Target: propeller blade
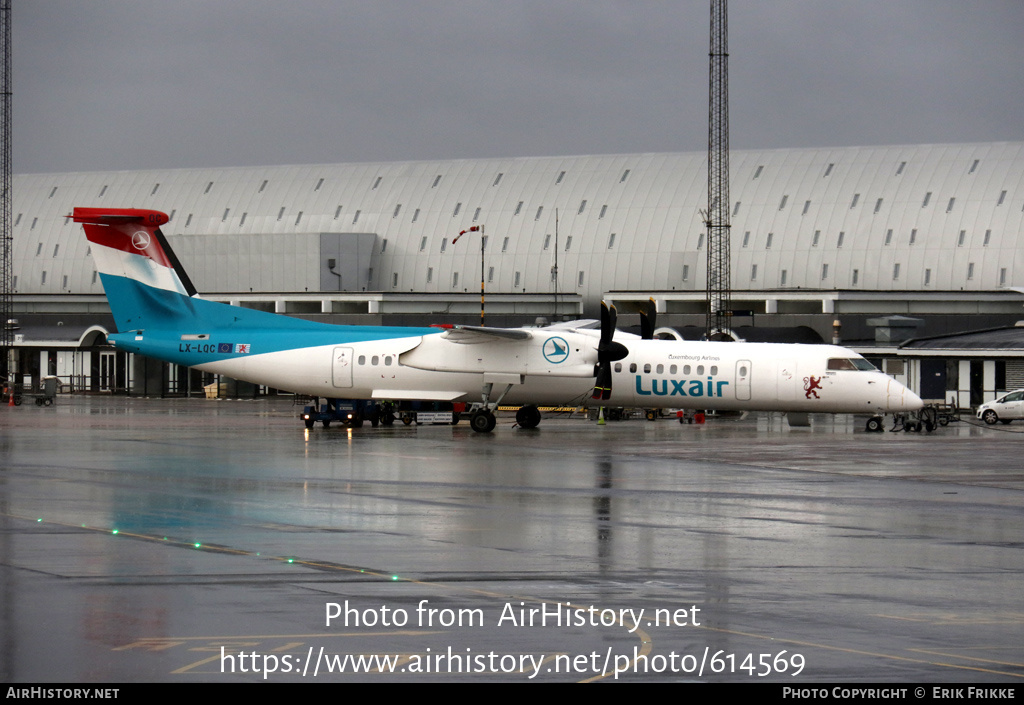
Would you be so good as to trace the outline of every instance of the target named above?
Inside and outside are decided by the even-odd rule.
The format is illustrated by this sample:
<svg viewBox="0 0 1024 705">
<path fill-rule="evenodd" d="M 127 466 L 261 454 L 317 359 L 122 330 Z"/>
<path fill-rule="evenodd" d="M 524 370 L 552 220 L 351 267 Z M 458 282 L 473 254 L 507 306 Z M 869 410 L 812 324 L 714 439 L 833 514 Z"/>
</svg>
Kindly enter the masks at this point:
<svg viewBox="0 0 1024 705">
<path fill-rule="evenodd" d="M 653 339 L 654 331 L 656 328 L 656 302 L 652 299 L 650 299 L 642 305 L 640 311 L 641 338 L 645 340 Z"/>
<path fill-rule="evenodd" d="M 606 400 L 610 398 L 612 389 L 612 374 L 611 363 L 627 356 L 629 352 L 625 346 L 613 340 L 617 316 L 615 307 L 602 302 L 601 321 L 601 334 L 598 349 L 598 362 L 597 377 L 592 398 Z"/>
</svg>

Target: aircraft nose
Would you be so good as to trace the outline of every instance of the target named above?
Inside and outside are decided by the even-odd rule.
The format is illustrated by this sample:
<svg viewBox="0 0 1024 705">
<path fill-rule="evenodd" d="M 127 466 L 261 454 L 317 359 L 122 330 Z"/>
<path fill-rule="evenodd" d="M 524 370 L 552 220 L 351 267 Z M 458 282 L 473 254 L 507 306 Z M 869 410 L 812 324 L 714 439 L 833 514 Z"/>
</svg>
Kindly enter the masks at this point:
<svg viewBox="0 0 1024 705">
<path fill-rule="evenodd" d="M 905 389 L 902 399 L 903 399 L 903 409 L 910 411 L 915 411 L 921 409 L 924 405 L 922 399 L 915 393 L 909 389 Z"/>
</svg>

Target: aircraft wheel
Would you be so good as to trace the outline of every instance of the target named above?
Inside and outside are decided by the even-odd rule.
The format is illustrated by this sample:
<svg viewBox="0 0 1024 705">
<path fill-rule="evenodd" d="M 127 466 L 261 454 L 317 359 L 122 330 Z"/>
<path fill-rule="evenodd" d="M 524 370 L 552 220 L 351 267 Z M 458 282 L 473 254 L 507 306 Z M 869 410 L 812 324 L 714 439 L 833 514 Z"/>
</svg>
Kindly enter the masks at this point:
<svg viewBox="0 0 1024 705">
<path fill-rule="evenodd" d="M 43 399 L 42 397 L 38 397 L 37 399 L 36 397 L 35 404 L 38 406 L 43 406 Z"/>
<path fill-rule="evenodd" d="M 403 424 L 408 426 L 412 423 L 413 419 L 411 415 L 405 414 L 407 415 L 403 415 L 402 420 Z"/>
<path fill-rule="evenodd" d="M 351 420 L 351 428 L 360 428 L 363 426 L 364 420 L 361 418 L 355 418 Z"/>
<path fill-rule="evenodd" d="M 944 427 L 949 425 L 950 421 L 948 416 L 944 415 L 940 415 L 938 418 L 938 424 Z"/>
<path fill-rule="evenodd" d="M 472 415 L 470 421 L 471 426 L 474 431 L 482 433 L 489 433 L 496 427 L 496 419 L 494 414 L 487 410 L 481 410 Z"/>
<path fill-rule="evenodd" d="M 995 411 L 990 409 L 985 411 L 982 418 L 985 423 L 989 425 L 993 425 L 999 420 L 997 415 Z"/>
<path fill-rule="evenodd" d="M 314 423 L 315 423 L 313 419 L 304 419 L 304 424 L 307 429 L 311 429 L 314 427 Z"/>
<path fill-rule="evenodd" d="M 645 418 L 649 421 L 655 421 L 657 418 L 657 413 L 654 409 L 649 409 L 645 411 Z"/>
<path fill-rule="evenodd" d="M 867 422 L 866 427 L 866 431 L 871 432 L 881 432 L 883 429 L 883 423 L 881 417 L 871 417 Z"/>
<path fill-rule="evenodd" d="M 527 405 L 520 408 L 516 414 L 516 422 L 521 428 L 530 429 L 537 427 L 541 420 L 541 414 L 536 406 L 532 405 Z"/>
<path fill-rule="evenodd" d="M 50 397 L 47 397 L 43 399 L 43 406 L 50 406 L 52 405 L 54 400 Z"/>
<path fill-rule="evenodd" d="M 386 411 L 380 418 L 380 422 L 385 426 L 393 426 L 395 419 L 392 413 Z"/>
<path fill-rule="evenodd" d="M 326 419 L 322 421 L 322 424 L 325 429 L 330 427 L 330 420 Z"/>
<path fill-rule="evenodd" d="M 925 421 L 925 430 L 929 433 L 933 432 L 936 428 L 936 424 L 929 420 L 930 421 Z"/>
</svg>

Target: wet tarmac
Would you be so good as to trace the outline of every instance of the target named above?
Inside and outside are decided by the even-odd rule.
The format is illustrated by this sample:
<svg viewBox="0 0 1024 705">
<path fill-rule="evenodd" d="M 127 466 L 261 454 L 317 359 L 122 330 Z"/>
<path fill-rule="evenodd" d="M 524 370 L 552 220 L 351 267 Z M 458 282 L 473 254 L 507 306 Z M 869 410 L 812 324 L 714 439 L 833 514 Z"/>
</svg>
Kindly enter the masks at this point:
<svg viewBox="0 0 1024 705">
<path fill-rule="evenodd" d="M 930 433 L 864 433 L 864 419 L 812 416 L 812 428 L 790 428 L 780 415 L 711 420 L 704 426 L 637 420 L 597 425 L 584 419 L 546 418 L 537 430 L 515 429 L 513 415 L 502 414 L 494 434 L 480 435 L 463 424 L 305 430 L 289 400 L 231 401 L 61 397 L 54 407 L 0 408 L 0 682 L 366 681 L 605 680 L 771 682 L 1019 682 L 1024 676 L 1024 462 L 1024 424 L 986 428 L 965 420 Z"/>
</svg>

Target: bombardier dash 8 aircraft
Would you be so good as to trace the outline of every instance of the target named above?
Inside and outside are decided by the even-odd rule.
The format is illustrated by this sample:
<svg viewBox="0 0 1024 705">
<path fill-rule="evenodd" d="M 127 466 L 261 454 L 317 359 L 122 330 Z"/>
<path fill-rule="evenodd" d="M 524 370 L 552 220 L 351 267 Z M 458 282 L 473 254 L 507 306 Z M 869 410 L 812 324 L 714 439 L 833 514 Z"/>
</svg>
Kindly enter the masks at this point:
<svg viewBox="0 0 1024 705">
<path fill-rule="evenodd" d="M 651 340 L 653 309 L 648 312 L 642 337 L 616 332 L 614 307 L 603 306 L 600 331 L 588 327 L 592 322 L 563 323 L 536 329 L 457 326 L 449 328 L 332 325 L 200 299 L 160 229 L 170 219 L 163 212 L 137 209 L 75 208 L 71 218 L 83 226 L 119 331 L 107 338 L 119 349 L 261 385 L 319 397 L 381 400 L 468 401 L 475 405 L 470 424 L 475 431 L 488 432 L 494 429 L 497 404 L 522 405 L 516 417 L 520 427 L 533 428 L 541 421 L 538 405 L 577 403 L 588 395 L 604 406 L 872 414 L 869 429 L 881 429 L 881 414 L 919 410 L 923 404 L 918 396 L 850 350 L 838 346 L 724 342 Z"/>
</svg>

